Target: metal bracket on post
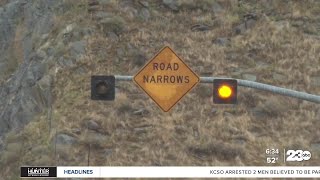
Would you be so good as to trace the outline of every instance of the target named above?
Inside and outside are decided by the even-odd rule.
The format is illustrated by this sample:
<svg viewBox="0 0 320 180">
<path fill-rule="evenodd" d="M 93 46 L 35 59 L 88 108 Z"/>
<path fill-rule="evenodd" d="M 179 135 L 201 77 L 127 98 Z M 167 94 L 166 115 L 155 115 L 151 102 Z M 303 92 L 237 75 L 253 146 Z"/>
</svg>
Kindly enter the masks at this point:
<svg viewBox="0 0 320 180">
<path fill-rule="evenodd" d="M 291 97 L 300 99 L 316 103 L 320 103 L 320 95 L 315 95 L 288 89 L 270 85 L 251 81 L 239 79 L 236 79 L 238 83 L 239 86 L 262 90 L 275 93 L 278 94 Z M 214 79 L 228 79 L 228 78 L 210 77 L 200 77 L 200 83 L 213 83 Z M 115 80 L 118 81 L 131 81 L 133 80 L 133 76 L 127 76 L 115 75 Z M 230 78 L 230 79 L 234 79 L 232 78 Z"/>
</svg>

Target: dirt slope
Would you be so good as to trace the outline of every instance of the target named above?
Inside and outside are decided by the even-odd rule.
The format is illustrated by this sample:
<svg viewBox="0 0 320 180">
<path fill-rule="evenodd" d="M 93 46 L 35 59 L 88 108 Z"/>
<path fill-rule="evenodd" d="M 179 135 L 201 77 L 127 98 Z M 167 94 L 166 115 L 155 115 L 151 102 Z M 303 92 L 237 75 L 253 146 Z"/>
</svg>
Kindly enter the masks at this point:
<svg viewBox="0 0 320 180">
<path fill-rule="evenodd" d="M 45 53 L 52 47 L 59 50 L 60 56 L 53 59 L 48 74 L 53 78 L 52 103 L 45 112 L 41 113 L 21 130 L 8 133 L 4 141 L 5 148 L 1 155 L 1 174 L 16 179 L 19 165 L 84 165 L 114 166 L 123 165 L 197 165 L 201 166 L 230 165 L 266 165 L 265 149 L 270 148 L 278 148 L 282 154 L 283 149 L 297 149 L 308 150 L 313 154 L 310 161 L 286 163 L 286 165 L 320 165 L 320 108 L 317 104 L 241 87 L 238 94 L 239 105 L 216 105 L 212 103 L 212 85 L 201 83 L 188 94 L 168 113 L 163 113 L 149 97 L 131 82 L 117 82 L 116 98 L 114 102 L 90 101 L 90 75 L 108 74 L 133 75 L 165 45 L 172 47 L 179 56 L 200 76 L 222 76 L 252 80 L 310 93 L 320 94 L 320 10 L 319 1 L 309 1 L 305 3 L 298 1 L 172 1 L 82 1 L 72 4 L 72 9 L 56 17 L 55 25 L 48 37 L 40 46 Z M 277 165 L 285 165 L 281 155 Z"/>
</svg>

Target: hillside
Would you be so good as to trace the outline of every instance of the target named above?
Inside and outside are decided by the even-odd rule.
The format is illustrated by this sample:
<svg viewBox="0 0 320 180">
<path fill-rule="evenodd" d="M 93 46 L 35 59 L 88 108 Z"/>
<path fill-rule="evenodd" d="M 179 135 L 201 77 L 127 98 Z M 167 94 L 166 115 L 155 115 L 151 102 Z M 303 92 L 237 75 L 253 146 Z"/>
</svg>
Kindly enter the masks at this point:
<svg viewBox="0 0 320 180">
<path fill-rule="evenodd" d="M 36 2 L 14 0 L 0 2 L 0 31 L 1 35 L 0 80 L 0 162 L 1 166 L 0 179 L 18 179 L 20 165 L 80 165 L 111 166 L 130 165 L 162 166 L 185 165 L 189 166 L 242 165 L 266 165 L 265 150 L 269 148 L 310 150 L 312 157 L 309 161 L 288 163 L 285 165 L 319 165 L 320 157 L 320 109 L 318 104 L 242 87 L 238 88 L 238 105 L 215 105 L 212 101 L 212 84 L 199 84 L 189 93 L 168 113 L 162 112 L 152 100 L 132 82 L 116 82 L 116 100 L 112 102 L 91 101 L 90 96 L 90 76 L 95 75 L 133 75 L 164 46 L 170 46 L 199 76 L 212 76 L 237 78 L 260 82 L 320 95 L 320 2 L 315 0 L 303 1 L 250 0 L 246 1 L 183 0 L 175 1 L 169 0 L 157 1 L 135 0 L 100 0 L 58 1 L 40 0 Z M 284 165 L 282 158 L 276 165 Z"/>
</svg>

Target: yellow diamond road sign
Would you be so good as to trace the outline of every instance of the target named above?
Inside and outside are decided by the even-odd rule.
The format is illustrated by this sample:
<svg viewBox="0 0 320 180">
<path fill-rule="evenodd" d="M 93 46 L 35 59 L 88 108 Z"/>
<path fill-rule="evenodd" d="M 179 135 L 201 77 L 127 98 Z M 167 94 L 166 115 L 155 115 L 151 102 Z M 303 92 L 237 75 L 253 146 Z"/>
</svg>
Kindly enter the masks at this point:
<svg viewBox="0 0 320 180">
<path fill-rule="evenodd" d="M 159 106 L 163 111 L 167 112 L 185 95 L 199 82 L 199 77 L 176 55 L 172 49 L 168 47 L 164 47 L 161 51 L 144 66 L 134 77 L 134 82 L 144 90 Z"/>
</svg>

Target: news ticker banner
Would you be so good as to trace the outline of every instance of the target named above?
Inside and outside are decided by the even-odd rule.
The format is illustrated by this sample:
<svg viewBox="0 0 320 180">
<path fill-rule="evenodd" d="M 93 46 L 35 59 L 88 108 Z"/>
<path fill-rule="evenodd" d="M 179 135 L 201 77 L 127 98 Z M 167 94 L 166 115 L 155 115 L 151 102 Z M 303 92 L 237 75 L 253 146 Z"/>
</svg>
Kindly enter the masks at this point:
<svg viewBox="0 0 320 180">
<path fill-rule="evenodd" d="M 158 167 L 150 166 L 115 166 L 111 167 L 103 166 L 59 166 L 55 167 L 21 167 L 21 178 L 33 178 L 37 177 L 41 178 L 45 177 L 60 178 L 138 178 L 200 178 L 247 178 L 291 178 L 295 177 L 302 178 L 320 178 L 320 166 L 211 166 L 156 166 Z"/>
</svg>

